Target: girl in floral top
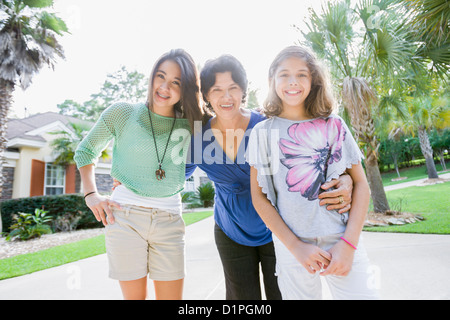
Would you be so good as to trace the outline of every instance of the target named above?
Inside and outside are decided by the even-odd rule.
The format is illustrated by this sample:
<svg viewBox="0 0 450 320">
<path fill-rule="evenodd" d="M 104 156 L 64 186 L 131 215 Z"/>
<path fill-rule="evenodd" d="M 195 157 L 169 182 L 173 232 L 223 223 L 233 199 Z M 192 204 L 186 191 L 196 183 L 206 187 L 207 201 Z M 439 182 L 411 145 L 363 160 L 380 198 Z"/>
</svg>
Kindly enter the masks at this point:
<svg viewBox="0 0 450 320">
<path fill-rule="evenodd" d="M 370 287 L 369 274 L 370 266 L 360 238 L 370 199 L 369 188 L 361 162 L 363 157 L 347 126 L 339 116 L 332 114 L 334 103 L 322 69 L 310 51 L 294 45 L 285 49 L 276 57 L 269 70 L 270 92 L 264 107 L 268 119 L 255 125 L 250 138 L 248 159 L 251 166 L 251 186 L 253 203 L 258 213 L 273 233 L 277 265 L 278 282 L 283 299 L 320 299 L 322 294 L 319 275 L 326 276 L 333 297 L 337 299 L 373 299 L 377 297 L 375 290 Z M 348 214 L 331 213 L 319 205 L 320 185 L 346 172 L 351 176 L 354 182 L 352 206 Z"/>
</svg>

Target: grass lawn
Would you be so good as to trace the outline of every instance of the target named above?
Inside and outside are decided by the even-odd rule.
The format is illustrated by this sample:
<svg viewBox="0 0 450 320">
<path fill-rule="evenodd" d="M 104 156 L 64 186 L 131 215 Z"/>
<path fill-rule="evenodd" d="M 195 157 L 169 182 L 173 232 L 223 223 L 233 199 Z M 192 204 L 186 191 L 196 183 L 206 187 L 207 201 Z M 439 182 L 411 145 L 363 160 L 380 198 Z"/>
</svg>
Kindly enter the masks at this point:
<svg viewBox="0 0 450 320">
<path fill-rule="evenodd" d="M 0 260 L 0 280 L 19 276 L 72 262 L 82 259 L 105 253 L 105 239 L 104 234 L 96 237 L 91 238 L 72 243 L 62 245 L 32 253 L 20 255 Z M 183 218 L 187 226 L 213 215 L 213 211 L 205 211 L 203 212 L 196 212 L 183 214 Z"/>
<path fill-rule="evenodd" d="M 404 168 L 400 169 L 400 176 L 408 179 L 393 181 L 390 180 L 394 179 L 399 178 L 395 170 L 381 174 L 384 187 L 400 183 L 414 181 L 414 180 L 423 179 L 427 178 L 427 172 L 425 166 L 416 166 L 418 167 Z M 436 164 L 436 168 L 439 174 L 445 173 L 449 173 L 450 171 L 442 172 L 442 168 L 441 164 Z"/>
<path fill-rule="evenodd" d="M 450 182 L 423 187 L 412 187 L 396 190 L 388 191 L 387 195 L 391 209 L 420 214 L 427 220 L 412 224 L 397 226 L 364 228 L 364 231 L 417 233 L 450 234 L 450 201 L 449 197 L 450 191 Z M 105 253 L 104 235 L 68 244 L 59 246 L 33 253 L 21 255 L 0 260 L 0 280 L 22 275 Z M 386 186 L 398 183 L 415 180 L 427 177 L 425 166 L 402 170 L 401 176 L 408 176 L 407 180 L 392 182 L 391 179 L 398 177 L 395 172 L 382 174 L 383 184 Z M 212 215 L 213 211 L 207 211 L 182 214 L 187 226 Z M 436 168 L 440 170 L 440 164 Z"/>
<path fill-rule="evenodd" d="M 0 280 L 23 275 L 61 265 L 100 254 L 105 253 L 105 241 L 104 234 L 96 237 L 91 238 L 72 243 L 57 246 L 40 251 L 7 258 L 0 260 Z"/>
<path fill-rule="evenodd" d="M 388 201 L 392 209 L 404 212 L 408 212 L 420 214 L 427 220 L 424 221 L 399 226 L 379 227 L 372 227 L 363 229 L 367 231 L 392 232 L 413 233 L 436 234 L 450 234 L 450 182 L 421 187 L 414 186 L 402 189 L 394 190 L 387 192 Z"/>
</svg>

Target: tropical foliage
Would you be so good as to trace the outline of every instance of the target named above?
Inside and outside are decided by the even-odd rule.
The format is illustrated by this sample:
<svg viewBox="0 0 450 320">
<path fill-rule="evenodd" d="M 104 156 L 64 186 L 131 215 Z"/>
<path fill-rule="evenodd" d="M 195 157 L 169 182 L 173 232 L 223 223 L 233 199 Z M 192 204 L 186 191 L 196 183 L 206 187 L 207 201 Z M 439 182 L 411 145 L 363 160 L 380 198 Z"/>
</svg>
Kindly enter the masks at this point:
<svg viewBox="0 0 450 320">
<path fill-rule="evenodd" d="M 438 178 L 437 172 L 434 162 L 433 149 L 429 139 L 428 132 L 433 129 L 445 129 L 445 118 L 448 117 L 449 110 L 444 108 L 448 106 L 449 100 L 433 99 L 430 97 L 418 97 L 411 97 L 409 102 L 406 106 L 406 111 L 405 116 L 397 121 L 397 127 L 402 129 L 405 132 L 414 135 L 418 135 L 421 150 L 424 157 L 425 157 L 428 175 L 429 179 L 434 179 Z"/>
<path fill-rule="evenodd" d="M 195 192 L 189 191 L 191 192 L 186 192 L 182 193 L 182 201 L 186 206 L 186 208 L 195 208 L 202 207 L 207 208 L 212 207 L 214 203 L 215 191 L 214 187 L 211 181 L 200 185 Z"/>
<path fill-rule="evenodd" d="M 329 66 L 336 89 L 345 108 L 344 116 L 349 117 L 354 133 L 365 152 L 365 166 L 370 186 L 375 212 L 384 212 L 390 209 L 381 180 L 378 161 L 381 136 L 405 127 L 411 128 L 410 133 L 414 130 L 421 136 L 425 146 L 424 130 L 432 128 L 429 122 L 421 131 L 418 126 L 406 126 L 408 115 L 416 117 L 419 111 L 412 106 L 426 108 L 435 115 L 426 121 L 445 118 L 442 105 L 439 110 L 426 107 L 427 98 L 431 93 L 428 83 L 435 81 L 439 88 L 445 87 L 449 63 L 448 52 L 448 31 L 445 35 L 442 31 L 448 30 L 448 19 L 442 21 L 448 14 L 448 1 L 407 1 L 384 0 L 360 0 L 354 5 L 348 0 L 326 2 L 320 13 L 310 10 L 308 32 L 302 32 L 305 40 L 303 44 L 310 46 Z M 395 128 L 390 125 L 393 119 L 402 124 Z M 421 147 L 428 158 L 430 148 Z M 436 32 L 432 37 L 423 30 L 432 30 Z M 414 29 L 410 26 L 412 22 L 421 26 Z M 441 10 L 444 2 L 447 10 Z M 431 158 L 430 167 L 435 164 Z M 432 10 L 431 2 L 436 6 Z"/>
<path fill-rule="evenodd" d="M 66 166 L 75 163 L 74 158 L 75 152 L 77 147 L 81 141 L 83 139 L 90 129 L 90 127 L 84 126 L 80 124 L 72 123 L 68 123 L 73 131 L 74 132 L 60 131 L 51 132 L 51 134 L 58 135 L 55 139 L 50 142 L 50 146 L 53 148 L 53 152 L 55 155 L 54 165 L 62 165 Z M 106 148 L 105 150 L 102 151 L 101 156 L 102 159 L 108 159 L 110 156 Z"/>
<path fill-rule="evenodd" d="M 58 57 L 64 58 L 63 49 L 58 41 L 58 37 L 68 32 L 67 26 L 62 20 L 49 10 L 53 4 L 53 0 L 1 0 L 0 5 L 0 187 L 3 183 L 3 161 L 6 144 L 6 134 L 8 113 L 12 102 L 12 93 L 18 84 L 25 90 L 29 86 L 34 75 L 38 73 L 41 68 L 46 65 L 53 68 Z"/>
<path fill-rule="evenodd" d="M 422 60 L 426 60 L 430 61 L 429 70 L 432 76 L 434 74 L 443 78 L 448 82 L 448 73 L 450 61 L 450 36 L 449 27 L 450 15 L 449 0 L 397 0 L 398 4 L 404 6 L 405 20 L 404 27 L 409 28 L 411 36 L 419 45 L 416 52 L 417 56 Z"/>
<path fill-rule="evenodd" d="M 39 238 L 43 234 L 48 234 L 52 233 L 52 229 L 47 223 L 52 221 L 52 217 L 46 215 L 48 212 L 40 209 L 36 209 L 34 214 L 20 212 L 14 217 L 15 223 L 10 227 L 11 231 L 6 238 L 7 241 L 22 240 L 27 240 L 35 238 Z"/>
<path fill-rule="evenodd" d="M 197 188 L 197 195 L 199 200 L 203 205 L 204 208 L 212 207 L 214 203 L 215 191 L 214 187 L 212 183 L 213 182 L 208 182 L 201 185 Z"/>
<path fill-rule="evenodd" d="M 445 159 L 445 155 L 449 153 L 450 139 L 450 128 L 448 127 L 442 130 L 435 130 L 431 131 L 431 134 L 429 135 L 431 144 L 434 151 L 439 157 L 440 162 L 443 169 L 443 170 L 447 170 Z"/>
</svg>

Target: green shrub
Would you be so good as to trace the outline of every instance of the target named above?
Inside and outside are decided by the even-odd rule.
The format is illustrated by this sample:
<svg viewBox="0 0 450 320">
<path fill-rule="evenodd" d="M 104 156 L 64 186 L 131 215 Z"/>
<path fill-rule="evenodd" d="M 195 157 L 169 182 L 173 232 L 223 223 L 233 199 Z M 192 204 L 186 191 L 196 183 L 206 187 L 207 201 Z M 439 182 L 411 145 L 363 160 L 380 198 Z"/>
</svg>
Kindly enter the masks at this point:
<svg viewBox="0 0 450 320">
<path fill-rule="evenodd" d="M 13 223 L 13 215 L 22 212 L 34 212 L 36 208 L 48 211 L 48 215 L 52 217 L 54 222 L 59 217 L 69 214 L 79 216 L 82 218 L 77 221 L 76 229 L 98 228 L 102 227 L 102 224 L 96 220 L 90 209 L 86 205 L 82 194 L 65 194 L 67 195 L 41 196 L 15 199 L 7 200 L 0 203 L 3 226 L 3 231 L 7 232 Z"/>
<path fill-rule="evenodd" d="M 43 234 L 48 234 L 52 233 L 51 227 L 45 223 L 52 222 L 52 218 L 46 216 L 48 212 L 40 209 L 36 209 L 34 214 L 19 212 L 18 215 L 14 215 L 13 219 L 15 220 L 15 223 L 10 227 L 11 231 L 6 238 L 7 241 L 22 240 L 27 240 L 35 238 L 39 238 Z"/>
<path fill-rule="evenodd" d="M 215 190 L 213 185 L 212 182 L 208 182 L 201 185 L 197 188 L 197 194 L 198 200 L 204 205 L 202 206 L 206 208 L 208 207 L 212 207 L 214 203 L 215 194 Z"/>
<path fill-rule="evenodd" d="M 182 203 L 190 203 L 195 200 L 195 192 L 191 191 L 181 192 L 181 197 Z"/>
</svg>

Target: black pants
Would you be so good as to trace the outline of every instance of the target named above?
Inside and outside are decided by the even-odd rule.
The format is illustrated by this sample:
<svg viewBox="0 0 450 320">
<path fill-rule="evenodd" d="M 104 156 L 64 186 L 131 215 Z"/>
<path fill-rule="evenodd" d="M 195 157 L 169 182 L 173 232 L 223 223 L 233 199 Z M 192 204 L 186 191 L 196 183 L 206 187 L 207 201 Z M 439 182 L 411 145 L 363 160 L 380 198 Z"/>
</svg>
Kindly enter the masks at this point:
<svg viewBox="0 0 450 320">
<path fill-rule="evenodd" d="M 220 228 L 216 223 L 215 228 L 215 240 L 222 263 L 224 271 L 226 288 L 226 300 L 262 300 L 260 281 L 260 272 L 259 265 L 261 265 L 264 281 L 265 294 L 268 300 L 281 300 L 281 294 L 279 290 L 275 273 L 275 264 L 276 262 L 273 242 L 261 246 L 253 247 L 241 245 L 233 241 Z"/>
</svg>

